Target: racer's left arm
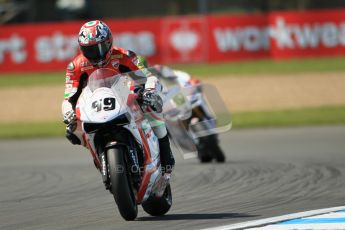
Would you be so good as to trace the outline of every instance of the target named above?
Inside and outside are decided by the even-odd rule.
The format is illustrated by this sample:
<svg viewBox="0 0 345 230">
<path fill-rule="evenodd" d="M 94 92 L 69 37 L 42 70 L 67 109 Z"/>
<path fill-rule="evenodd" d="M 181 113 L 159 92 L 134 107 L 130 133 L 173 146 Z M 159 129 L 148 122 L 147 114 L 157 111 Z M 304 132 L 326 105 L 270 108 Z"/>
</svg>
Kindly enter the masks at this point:
<svg viewBox="0 0 345 230">
<path fill-rule="evenodd" d="M 162 86 L 159 81 L 157 77 L 154 74 L 147 70 L 148 67 L 146 62 L 145 59 L 140 56 L 136 55 L 136 53 L 132 51 L 127 51 L 127 54 L 129 58 L 129 66 L 132 71 L 135 70 L 143 70 L 144 75 L 146 76 L 145 89 L 150 90 L 154 90 L 158 92 L 161 92 L 162 88 Z"/>
<path fill-rule="evenodd" d="M 162 100 L 159 95 L 159 94 L 162 90 L 162 86 L 160 82 L 157 77 L 154 74 L 147 70 L 147 64 L 145 63 L 145 59 L 144 59 L 137 55 L 132 51 L 127 51 L 127 55 L 129 59 L 128 66 L 132 71 L 135 70 L 142 70 L 143 74 L 145 75 L 146 79 L 145 83 L 143 84 L 144 88 L 143 99 L 144 103 L 150 106 L 151 106 L 151 108 L 157 112 L 161 112 L 163 104 Z"/>
</svg>

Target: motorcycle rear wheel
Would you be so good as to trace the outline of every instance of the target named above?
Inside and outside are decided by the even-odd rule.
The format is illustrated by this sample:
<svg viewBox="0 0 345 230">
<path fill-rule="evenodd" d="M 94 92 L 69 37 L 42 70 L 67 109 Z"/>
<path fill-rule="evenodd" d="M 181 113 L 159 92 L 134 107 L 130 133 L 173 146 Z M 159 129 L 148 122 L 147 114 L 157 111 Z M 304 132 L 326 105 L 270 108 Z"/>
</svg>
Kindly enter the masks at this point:
<svg viewBox="0 0 345 230">
<path fill-rule="evenodd" d="M 132 185 L 130 182 L 130 180 L 124 159 L 125 150 L 120 147 L 116 147 L 108 150 L 107 153 L 108 167 L 111 184 L 111 191 L 113 195 L 119 211 L 121 215 L 124 219 L 128 221 L 133 220 L 137 217 L 138 210 L 134 194 Z"/>
<path fill-rule="evenodd" d="M 201 163 L 207 163 L 211 162 L 214 158 L 217 162 L 222 163 L 226 161 L 225 156 L 223 152 L 218 143 L 218 141 L 216 135 L 211 135 L 199 138 L 198 155 L 199 159 Z"/>
<path fill-rule="evenodd" d="M 149 197 L 146 201 L 142 203 L 142 208 L 143 206 L 144 211 L 153 216 L 161 216 L 167 213 L 170 209 L 172 205 L 172 196 L 170 184 L 168 184 L 166 188 L 162 197 L 153 197 L 155 196 Z"/>
</svg>

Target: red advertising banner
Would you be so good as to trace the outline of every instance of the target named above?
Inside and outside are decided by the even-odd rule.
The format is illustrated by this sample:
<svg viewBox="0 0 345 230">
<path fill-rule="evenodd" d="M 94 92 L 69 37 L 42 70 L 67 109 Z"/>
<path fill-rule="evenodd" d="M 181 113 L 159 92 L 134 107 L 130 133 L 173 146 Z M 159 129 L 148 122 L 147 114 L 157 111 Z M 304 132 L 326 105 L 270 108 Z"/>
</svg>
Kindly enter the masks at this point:
<svg viewBox="0 0 345 230">
<path fill-rule="evenodd" d="M 275 12 L 267 14 L 254 14 L 233 16 L 229 15 L 219 16 L 175 17 L 148 19 L 114 20 L 104 21 L 111 27 L 114 37 L 114 44 L 136 52 L 147 57 L 150 63 L 173 63 L 210 62 L 265 58 L 284 59 L 284 58 L 339 55 L 345 55 L 345 9 L 339 10 L 330 10 L 299 12 Z M 51 23 L 16 25 L 6 25 L 0 27 L 0 72 L 54 71 L 58 70 L 63 71 L 68 63 L 78 52 L 77 36 L 80 28 L 84 22 L 67 22 L 63 23 Z"/>
<path fill-rule="evenodd" d="M 207 19 L 204 17 L 198 17 L 182 18 L 176 17 L 178 18 L 165 18 L 162 22 L 162 39 L 164 47 L 162 55 L 162 62 L 166 63 L 179 62 L 199 62 L 207 60 L 208 47 L 208 43 L 206 43 L 205 39 L 207 36 Z"/>
<path fill-rule="evenodd" d="M 56 70 L 63 67 L 76 53 L 78 44 L 76 40 L 80 24 L 78 23 L 61 23 L 57 24 L 26 25 L 16 26 L 4 26 L 0 28 L 0 61 L 1 65 L 0 68 L 1 72 L 15 71 L 16 72 L 48 70 Z"/>
<path fill-rule="evenodd" d="M 47 71 L 64 70 L 69 61 L 79 52 L 77 39 L 80 27 L 85 22 L 70 22 L 68 23 L 51 23 L 4 26 L 0 27 L 0 72 L 6 72 Z M 161 48 L 160 41 L 160 22 L 156 20 L 146 19 L 144 23 L 140 20 L 117 20 L 105 21 L 113 30 L 115 44 L 133 49 L 142 54 L 149 57 L 153 61 L 160 61 L 158 54 Z"/>
<path fill-rule="evenodd" d="M 214 62 L 218 61 L 237 60 L 245 58 L 266 58 L 270 56 L 270 49 L 269 32 L 268 23 L 269 25 L 268 17 L 264 15 L 245 15 L 241 16 L 208 16 L 209 30 L 207 39 L 210 47 L 208 60 Z"/>
<path fill-rule="evenodd" d="M 326 11 L 297 12 L 275 13 L 270 14 L 270 36 L 272 45 L 271 54 L 272 57 L 278 59 L 296 57 L 300 57 L 341 55 L 345 55 L 345 10 L 330 10 Z"/>
</svg>

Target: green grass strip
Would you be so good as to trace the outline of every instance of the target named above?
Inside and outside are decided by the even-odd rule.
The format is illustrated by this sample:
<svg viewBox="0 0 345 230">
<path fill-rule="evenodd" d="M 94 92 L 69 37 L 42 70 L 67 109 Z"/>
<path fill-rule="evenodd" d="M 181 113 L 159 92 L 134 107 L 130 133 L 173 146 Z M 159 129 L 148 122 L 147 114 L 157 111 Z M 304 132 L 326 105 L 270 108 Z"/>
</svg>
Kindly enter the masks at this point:
<svg viewBox="0 0 345 230">
<path fill-rule="evenodd" d="M 11 138 L 15 139 L 30 138 L 37 138 L 56 137 L 63 136 L 65 131 L 65 125 L 61 122 L 56 122 L 37 122 L 29 123 L 23 122 L 9 123 L 0 123 L 0 139 L 7 139 Z"/>
<path fill-rule="evenodd" d="M 295 109 L 276 111 L 247 112 L 234 113 L 232 117 L 233 127 L 234 129 L 243 128 L 266 127 L 273 127 L 296 126 L 326 125 L 337 124 L 345 124 L 345 106 L 326 106 L 328 107 L 309 108 Z"/>
<path fill-rule="evenodd" d="M 172 65 L 171 67 L 185 71 L 197 77 L 204 78 L 208 78 L 220 76 L 233 75 L 239 76 L 243 75 L 258 76 L 266 74 L 277 75 L 277 76 L 287 74 L 314 72 L 345 72 L 345 57 L 330 57 L 328 58 L 317 58 L 304 59 L 282 60 L 278 61 L 270 60 L 257 60 L 236 62 L 232 62 L 208 64 L 188 64 Z M 0 87 L 30 86 L 51 85 L 64 85 L 65 77 L 64 70 L 61 70 L 61 72 L 45 73 L 0 74 Z"/>
<path fill-rule="evenodd" d="M 328 107 L 308 108 L 300 109 L 296 109 L 277 111 L 247 112 L 234 113 L 232 116 L 233 129 L 251 128 L 260 127 L 274 127 L 297 126 L 328 125 L 345 124 L 345 106 L 332 106 Z M 0 123 L 0 139 L 19 138 L 27 138 L 60 137 L 64 136 L 65 125 L 61 122 L 43 122 L 41 123 Z"/>
<path fill-rule="evenodd" d="M 279 75 L 300 73 L 331 72 L 341 72 L 345 71 L 345 57 L 330 57 L 328 58 L 292 59 L 293 60 L 260 60 L 250 61 L 232 62 L 213 64 L 189 64 L 173 65 L 174 68 L 183 70 L 198 77 L 210 77 L 232 75 L 240 76 L 243 75 L 250 75 L 254 76 L 267 74 L 280 76 Z"/>
<path fill-rule="evenodd" d="M 0 77 L 0 88 L 8 87 L 27 86 L 31 87 L 32 86 L 38 86 L 57 85 L 61 85 L 62 89 L 64 87 L 65 79 L 65 74 L 62 72 L 56 72 L 52 73 L 36 73 L 24 74 L 26 73 L 20 74 L 1 74 Z"/>
</svg>

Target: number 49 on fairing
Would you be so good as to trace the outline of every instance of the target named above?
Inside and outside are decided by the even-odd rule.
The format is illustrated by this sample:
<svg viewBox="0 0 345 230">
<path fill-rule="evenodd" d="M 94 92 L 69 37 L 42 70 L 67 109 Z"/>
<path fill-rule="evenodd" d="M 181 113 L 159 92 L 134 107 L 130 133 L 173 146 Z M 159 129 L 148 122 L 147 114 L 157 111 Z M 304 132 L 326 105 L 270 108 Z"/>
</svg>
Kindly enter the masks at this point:
<svg viewBox="0 0 345 230">
<path fill-rule="evenodd" d="M 93 102 L 92 105 L 92 109 L 97 112 L 99 112 L 103 109 L 104 111 L 108 111 L 116 109 L 115 108 L 115 98 L 107 97 L 108 98 L 101 99 Z"/>
</svg>

